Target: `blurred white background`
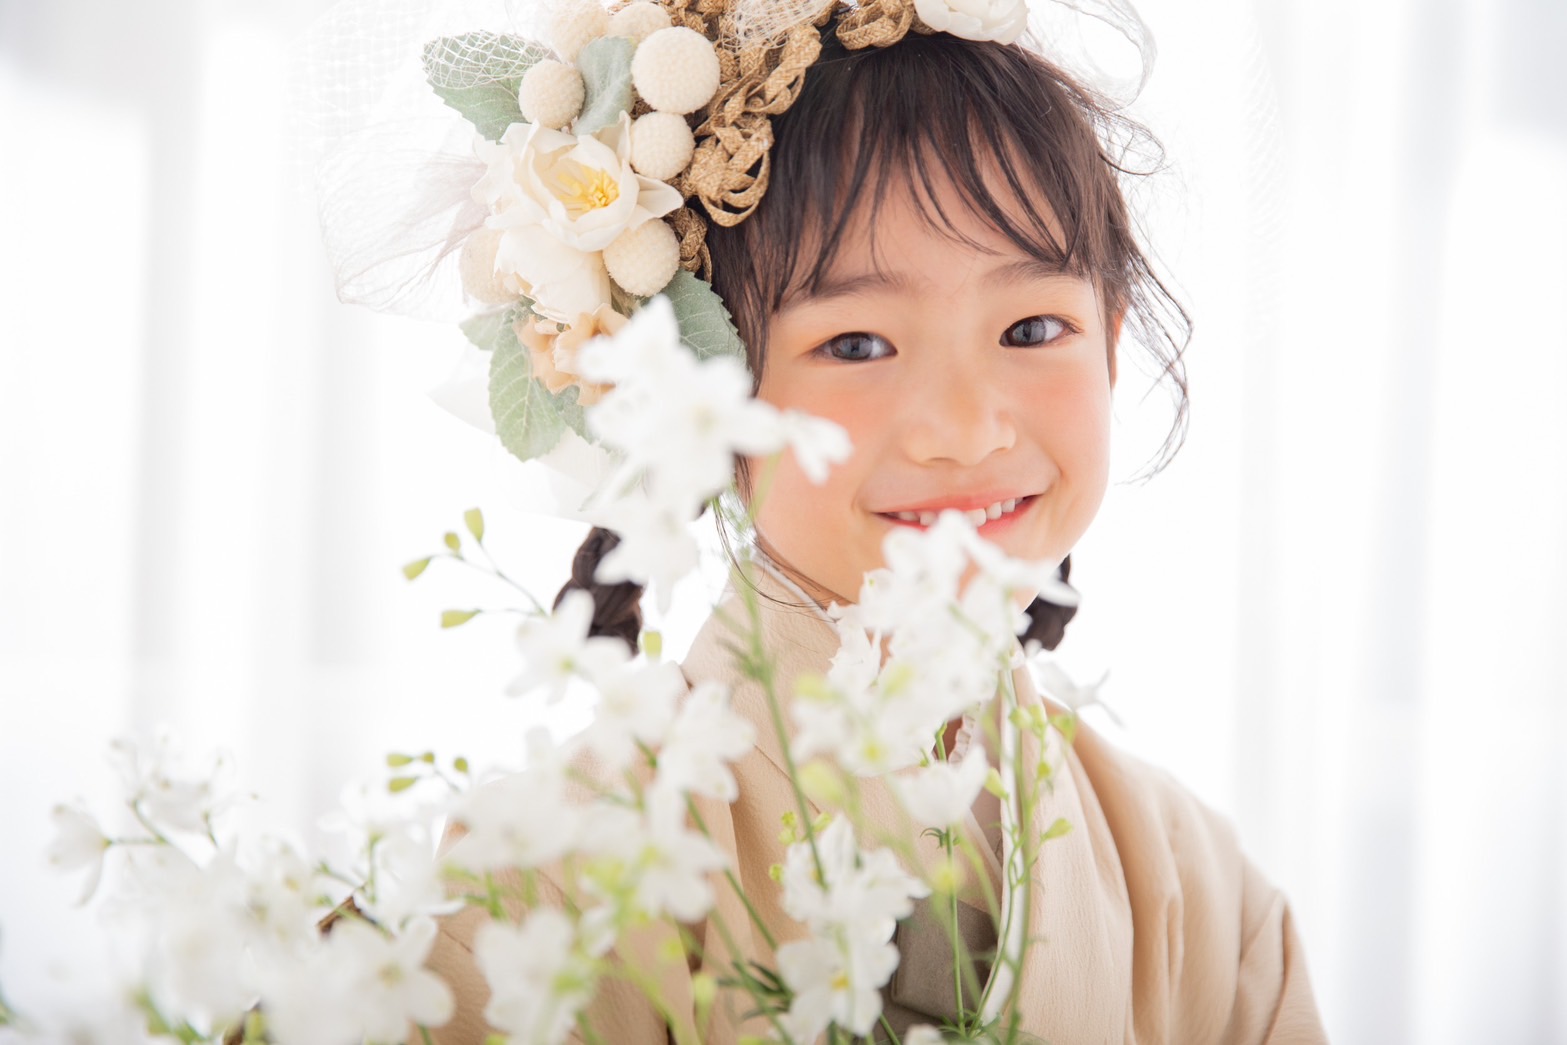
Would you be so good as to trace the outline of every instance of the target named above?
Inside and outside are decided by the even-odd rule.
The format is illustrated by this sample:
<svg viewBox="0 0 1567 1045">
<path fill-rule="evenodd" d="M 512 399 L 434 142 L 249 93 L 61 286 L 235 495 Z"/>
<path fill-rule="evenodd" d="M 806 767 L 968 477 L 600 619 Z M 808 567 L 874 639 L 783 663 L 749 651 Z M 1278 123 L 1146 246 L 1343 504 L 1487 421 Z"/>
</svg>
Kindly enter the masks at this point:
<svg viewBox="0 0 1567 1045">
<path fill-rule="evenodd" d="M 1235 818 L 1249 851 L 1293 897 L 1329 1033 L 1339 1043 L 1567 1042 L 1567 708 L 1567 338 L 1559 316 L 1567 291 L 1567 6 L 1553 0 L 1143 0 L 1161 57 L 1137 111 L 1164 141 L 1172 166 L 1142 198 L 1153 241 L 1198 325 L 1191 351 L 1192 435 L 1173 465 L 1148 484 L 1119 484 L 1073 562 L 1085 605 L 1061 652 L 1075 674 L 1111 673 L 1106 695 L 1126 726 L 1121 736 Z M 528 712 L 497 695 L 513 669 L 509 627 L 491 618 L 442 633 L 440 609 L 502 600 L 481 578 L 435 569 L 410 587 L 398 567 L 432 551 L 469 505 L 483 505 L 500 558 L 541 595 L 562 581 L 580 529 L 528 511 L 507 458 L 426 396 L 458 363 L 456 328 L 374 315 L 335 302 L 309 204 L 294 191 L 288 53 L 326 4 L 243 0 L 0 0 L 0 990 L 38 1012 L 79 999 L 71 983 L 97 962 L 91 916 L 70 908 L 78 887 L 44 868 L 51 805 L 74 797 L 100 807 L 111 792 L 103 750 L 110 736 L 167 721 L 193 745 L 232 748 L 244 779 L 307 839 L 348 780 L 374 774 L 388 749 L 511 755 Z M 1123 381 L 1120 477 L 1139 471 L 1161 416 Z"/>
</svg>

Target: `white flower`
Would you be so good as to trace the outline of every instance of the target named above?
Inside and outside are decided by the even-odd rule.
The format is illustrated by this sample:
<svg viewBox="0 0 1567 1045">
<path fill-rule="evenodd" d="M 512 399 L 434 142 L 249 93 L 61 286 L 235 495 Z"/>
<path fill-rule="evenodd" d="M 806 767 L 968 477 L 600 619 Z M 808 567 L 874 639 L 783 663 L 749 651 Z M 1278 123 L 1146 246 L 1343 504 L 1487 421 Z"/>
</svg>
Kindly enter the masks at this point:
<svg viewBox="0 0 1567 1045">
<path fill-rule="evenodd" d="M 251 884 L 230 853 L 221 851 L 203 868 L 164 845 L 127 851 L 132 893 L 126 908 L 133 908 L 149 929 L 149 946 L 142 963 L 150 991 L 162 1012 L 222 1023 L 239 1018 L 252 1000 L 253 985 L 248 976 L 247 950 L 266 939 L 257 931 L 260 924 L 250 911 Z"/>
<path fill-rule="evenodd" d="M 863 852 L 858 848 L 849 821 L 840 817 L 816 834 L 815 855 L 808 842 L 797 842 L 788 848 L 782 873 L 783 901 L 786 912 L 820 934 L 833 926 L 861 926 L 880 939 L 889 939 L 897 921 L 913 912 L 912 900 L 929 895 L 929 888 L 923 882 L 904 871 L 894 855 L 885 849 Z M 821 874 L 816 873 L 819 858 Z"/>
<path fill-rule="evenodd" d="M 591 723 L 576 739 L 596 753 L 608 769 L 618 772 L 630 766 L 637 758 L 640 746 L 655 748 L 661 745 L 675 715 L 675 704 L 686 686 L 679 666 L 671 662 L 631 663 L 599 674 L 591 680 L 599 692 Z"/>
<path fill-rule="evenodd" d="M 619 464 L 585 508 L 594 522 L 620 533 L 623 542 L 600 563 L 598 579 L 605 582 L 629 580 L 655 588 L 661 609 L 668 609 L 673 584 L 697 565 L 698 547 L 689 526 L 709 500 L 731 484 L 734 454 L 759 455 L 782 450 L 785 436 L 777 410 L 750 396 L 750 379 L 741 361 L 727 356 L 700 360 L 682 342 L 674 311 L 667 298 L 657 297 L 641 308 L 616 336 L 590 342 L 578 353 L 577 364 L 586 379 L 615 387 L 587 412 L 588 424 L 601 444 L 619 454 Z"/>
<path fill-rule="evenodd" d="M 964 534 L 973 527 L 960 512 L 942 512 L 934 525 L 922 530 L 894 526 L 882 543 L 885 568 L 867 573 L 859 603 L 866 627 L 890 633 L 905 630 L 918 619 L 929 619 L 933 608 L 944 608 L 957 600 L 960 582 L 969 559 Z M 952 630 L 949 620 L 935 622 L 944 631 Z"/>
<path fill-rule="evenodd" d="M 200 768 L 176 743 L 171 733 L 161 730 L 148 739 L 119 738 L 111 743 L 111 761 L 118 769 L 127 798 L 154 824 L 165 830 L 205 833 L 213 819 L 235 801 L 230 789 L 232 765 L 226 755 L 218 754 Z"/>
<path fill-rule="evenodd" d="M 1059 605 L 1076 606 L 1079 600 L 1078 592 L 1061 579 L 1059 564 L 1010 558 L 997 546 L 980 536 L 960 513 L 950 513 L 957 516 L 965 532 L 962 539 L 967 551 L 982 574 L 999 586 L 1010 591 L 1032 591 Z"/>
<path fill-rule="evenodd" d="M 259 942 L 281 954 L 293 954 L 307 948 L 315 939 L 322 908 L 331 906 L 328 896 L 329 882 L 292 846 L 276 838 L 263 837 L 252 848 L 254 856 L 246 862 L 243 903 L 247 922 L 246 932 Z"/>
<path fill-rule="evenodd" d="M 825 480 L 831 464 L 841 463 L 849 457 L 852 447 L 846 431 L 834 422 L 795 410 L 789 410 L 782 414 L 781 421 L 783 436 L 796 458 L 798 464 L 809 480 L 818 485 Z"/>
<path fill-rule="evenodd" d="M 898 919 L 913 913 L 913 900 L 930 894 L 927 885 L 904 871 L 889 850 L 860 851 L 847 820 L 838 818 L 817 834 L 815 854 L 807 842 L 794 843 L 786 854 L 782 877 L 784 910 L 811 930 L 810 938 L 785 944 L 777 950 L 780 975 L 796 995 L 786 1019 L 792 1037 L 811 1042 L 831 1021 L 860 1036 L 868 1033 L 882 1010 L 880 991 L 898 964 L 898 952 L 890 942 Z"/>
<path fill-rule="evenodd" d="M 531 913 L 521 927 L 489 922 L 478 931 L 474 954 L 492 993 L 484 1014 L 489 1024 L 521 1045 L 556 1045 L 564 1040 L 574 1026 L 576 1015 L 590 1001 L 594 993 L 596 976 L 590 956 L 584 953 L 569 918 L 555 908 L 540 908 Z"/>
<path fill-rule="evenodd" d="M 670 788 L 731 802 L 737 797 L 738 788 L 729 764 L 748 753 L 755 742 L 755 729 L 752 722 L 730 710 L 730 695 L 726 687 L 718 683 L 704 682 L 695 687 L 682 704 L 659 754 L 659 783 Z"/>
<path fill-rule="evenodd" d="M 655 918 L 667 915 L 685 924 L 696 922 L 710 910 L 714 899 L 709 874 L 726 866 L 726 856 L 709 838 L 686 827 L 687 809 L 684 795 L 669 788 L 654 787 L 648 791 L 645 811 L 639 816 L 606 807 L 595 825 L 594 849 L 614 863 L 600 863 L 601 869 L 619 871 L 613 878 L 613 890 L 625 894 L 636 912 Z"/>
<path fill-rule="evenodd" d="M 620 535 L 621 541 L 599 564 L 596 577 L 601 583 L 616 583 L 629 580 L 646 586 L 655 598 L 660 613 L 667 613 L 671 605 L 674 585 L 697 567 L 700 559 L 700 546 L 691 531 L 692 512 L 669 505 L 656 503 L 642 496 L 634 494 L 593 509 L 595 523 Z"/>
<path fill-rule="evenodd" d="M 57 869 L 68 872 L 84 868 L 89 870 L 79 902 L 84 904 L 97 888 L 102 876 L 105 856 L 111 843 L 94 818 L 83 810 L 65 805 L 56 805 L 50 814 L 57 834 L 48 849 L 48 860 Z"/>
<path fill-rule="evenodd" d="M 339 920 L 327 938 L 327 951 L 355 986 L 348 994 L 348 1009 L 357 1025 L 354 1037 L 376 1042 L 400 1041 L 411 1023 L 434 1028 L 450 1020 L 455 1004 L 450 990 L 442 979 L 423 968 L 436 936 L 436 922 L 426 917 L 410 922 L 402 933 L 391 937 L 357 919 Z"/>
<path fill-rule="evenodd" d="M 780 975 L 795 995 L 784 1021 L 792 1040 L 814 1042 L 830 1022 L 857 1035 L 868 1035 L 882 1012 L 880 989 L 895 971 L 900 956 L 891 942 L 813 937 L 783 944 L 776 953 Z"/>
<path fill-rule="evenodd" d="M 584 346 L 576 359 L 584 378 L 614 385 L 613 390 L 587 412 L 588 424 L 600 442 L 621 455 L 620 464 L 587 507 L 595 522 L 619 532 L 623 541 L 599 566 L 600 581 L 632 580 L 656 588 L 660 606 L 667 610 L 673 583 L 697 565 L 698 547 L 688 528 L 707 502 L 731 484 L 734 455 L 766 455 L 783 449 L 785 433 L 777 410 L 750 396 L 751 380 L 740 360 L 725 356 L 700 360 L 682 344 L 673 308 L 666 298 L 653 298 L 613 339 L 601 339 Z"/>
<path fill-rule="evenodd" d="M 473 189 L 473 198 L 491 209 L 487 225 L 503 232 L 495 260 L 496 270 L 513 281 L 512 289 L 535 300 L 534 312 L 565 323 L 610 301 L 609 281 L 601 254 L 622 232 L 675 210 L 682 203 L 680 193 L 666 183 L 637 174 L 630 163 L 630 118 L 623 114 L 619 122 L 591 135 L 576 135 L 529 123 L 511 124 L 498 144 L 479 140 L 475 150 L 488 169 Z"/>
<path fill-rule="evenodd" d="M 1108 672 L 1093 683 L 1081 684 L 1072 679 L 1060 665 L 1052 660 L 1040 659 L 1031 664 L 1033 677 L 1039 689 L 1075 712 L 1090 706 L 1099 706 L 1119 724 L 1119 720 L 1098 694 L 1108 677 Z"/>
<path fill-rule="evenodd" d="M 537 729 L 529 735 L 529 763 L 522 772 L 505 774 L 478 786 L 457 801 L 451 816 L 468 831 L 452 854 L 464 867 L 476 871 L 538 867 L 552 862 L 572 851 L 579 841 L 580 817 L 577 809 L 566 799 L 566 764 L 545 730 Z"/>
<path fill-rule="evenodd" d="M 426 824 L 404 823 L 387 830 L 375 845 L 373 855 L 375 891 L 366 906 L 366 913 L 382 925 L 396 928 L 422 916 L 448 913 L 462 902 L 448 898 L 442 877 L 442 867 Z"/>
<path fill-rule="evenodd" d="M 915 676 L 903 665 L 895 664 L 870 678 L 866 685 L 847 689 L 834 685 L 831 673 L 826 688 L 802 690 L 790 707 L 796 724 L 795 754 L 801 761 L 825 753 L 858 776 L 878 776 L 920 763 L 943 719 L 940 711 L 931 711 L 927 688 L 917 687 Z M 856 676 L 863 675 L 862 661 L 850 670 Z"/>
<path fill-rule="evenodd" d="M 726 355 L 700 360 L 682 344 L 674 310 L 667 298 L 659 297 L 647 303 L 613 339 L 590 342 L 577 356 L 582 374 L 593 381 L 614 383 L 617 387 L 587 412 L 588 425 L 603 443 L 625 454 L 624 472 L 629 476 L 646 474 L 649 495 L 659 502 L 687 506 L 693 519 L 704 502 L 730 484 L 734 454 L 769 454 L 783 448 L 783 433 L 778 412 L 770 404 L 751 398 L 751 379 L 742 361 Z"/>
<path fill-rule="evenodd" d="M 1015 42 L 1027 26 L 1028 8 L 1026 0 L 915 0 L 915 8 L 919 18 L 933 29 L 971 40 L 992 41 L 1008 44 Z"/>
<path fill-rule="evenodd" d="M 289 1045 L 342 1045 L 362 1039 L 356 992 L 364 981 L 352 964 L 342 960 L 338 952 L 321 943 L 304 956 L 262 962 L 257 972 L 261 1007 L 264 1012 L 270 1039 Z M 340 923 L 331 936 L 347 925 Z"/>
<path fill-rule="evenodd" d="M 950 601 L 912 596 L 898 611 L 905 619 L 887 643 L 881 631 L 867 628 L 864 604 L 833 608 L 841 644 L 824 681 L 801 688 L 791 707 L 797 727 L 797 757 L 829 754 L 847 770 L 861 776 L 879 775 L 922 763 L 938 729 L 974 700 L 970 686 L 954 685 L 959 670 L 970 671 L 975 652 L 963 629 L 954 627 Z M 875 580 L 868 577 L 862 597 Z"/>
<path fill-rule="evenodd" d="M 590 678 L 619 666 L 629 660 L 624 644 L 615 638 L 588 635 L 595 607 L 593 598 L 588 592 L 574 589 L 566 595 L 550 616 L 529 617 L 519 626 L 517 642 L 525 668 L 506 688 L 507 695 L 518 696 L 543 687 L 548 703 L 555 703 L 564 695 L 567 684 L 574 678 Z"/>
<path fill-rule="evenodd" d="M 989 767 L 984 747 L 976 742 L 961 762 L 935 762 L 908 775 L 892 777 L 890 781 L 895 792 L 909 814 L 919 825 L 944 829 L 962 820 L 983 787 Z"/>
<path fill-rule="evenodd" d="M 930 1025 L 920 1024 L 909 1028 L 903 1035 L 901 1039 L 903 1045 L 942 1045 L 945 1040 L 940 1031 Z"/>
<path fill-rule="evenodd" d="M 867 573 L 856 604 L 832 609 L 841 643 L 825 682 L 804 687 L 793 704 L 800 758 L 826 753 L 856 775 L 882 774 L 923 762 L 936 731 L 945 723 L 994 699 L 1004 673 L 1021 663 L 1022 651 L 1014 636 L 1022 624 L 1018 593 L 1059 588 L 1055 566 L 1013 560 L 979 537 L 963 513 L 944 511 L 928 529 L 896 528 L 882 545 L 886 567 Z M 974 576 L 959 589 L 966 573 Z"/>
</svg>

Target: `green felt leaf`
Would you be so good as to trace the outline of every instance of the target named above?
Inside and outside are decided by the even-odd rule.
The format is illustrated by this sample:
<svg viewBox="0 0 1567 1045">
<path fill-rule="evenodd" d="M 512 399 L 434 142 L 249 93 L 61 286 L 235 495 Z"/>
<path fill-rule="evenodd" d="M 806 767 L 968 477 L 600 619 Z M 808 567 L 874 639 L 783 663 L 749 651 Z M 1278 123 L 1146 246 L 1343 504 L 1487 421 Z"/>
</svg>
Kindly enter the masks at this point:
<svg viewBox="0 0 1567 1045">
<path fill-rule="evenodd" d="M 576 134 L 591 134 L 616 122 L 623 112 L 630 112 L 633 102 L 631 65 L 635 44 L 627 37 L 604 37 L 586 44 L 578 54 L 576 66 L 584 80 L 586 91 L 584 106 L 573 128 Z"/>
<path fill-rule="evenodd" d="M 470 88 L 459 89 L 435 88 L 436 92 L 446 104 L 464 116 L 482 136 L 491 141 L 499 141 L 509 126 L 523 121 L 517 99 L 518 81 L 499 81 Z"/>
<path fill-rule="evenodd" d="M 460 323 L 461 330 L 472 344 L 483 351 L 493 351 L 498 341 L 503 337 L 515 337 L 511 332 L 511 325 L 519 313 L 515 307 L 510 306 L 476 315 Z"/>
<path fill-rule="evenodd" d="M 469 120 L 482 135 L 497 141 L 509 125 L 522 120 L 517 94 L 523 75 L 533 64 L 550 54 L 541 44 L 516 36 L 486 32 L 475 32 L 453 37 L 442 37 L 426 43 L 422 56 L 427 82 L 442 100 Z"/>
<path fill-rule="evenodd" d="M 584 409 L 577 402 L 578 390 L 574 385 L 557 394 L 552 394 L 533 378 L 530 353 L 515 337 L 511 321 L 523 314 L 521 309 L 507 313 L 510 317 L 493 341 L 490 375 L 490 408 L 499 438 L 508 451 L 525 461 L 546 453 L 557 444 L 567 428 L 585 435 Z"/>
<path fill-rule="evenodd" d="M 746 358 L 745 348 L 723 302 L 709 284 L 687 271 L 681 269 L 661 293 L 668 297 L 674 309 L 683 343 L 692 349 L 701 360 L 720 355 L 731 355 L 744 362 Z"/>
<path fill-rule="evenodd" d="M 510 79 L 519 80 L 532 65 L 551 54 L 542 44 L 514 35 L 479 31 L 431 40 L 423 47 L 422 60 L 428 82 L 435 88 L 464 89 L 495 81 Z"/>
</svg>

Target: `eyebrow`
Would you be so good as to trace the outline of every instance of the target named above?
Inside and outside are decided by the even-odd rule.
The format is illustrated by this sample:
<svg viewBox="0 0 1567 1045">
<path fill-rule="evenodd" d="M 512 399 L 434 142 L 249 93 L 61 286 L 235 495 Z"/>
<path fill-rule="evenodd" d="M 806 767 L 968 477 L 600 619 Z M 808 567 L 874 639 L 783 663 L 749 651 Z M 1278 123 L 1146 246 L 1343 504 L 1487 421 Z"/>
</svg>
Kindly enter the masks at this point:
<svg viewBox="0 0 1567 1045">
<path fill-rule="evenodd" d="M 877 271 L 861 273 L 828 273 L 814 287 L 808 284 L 791 289 L 785 296 L 777 311 L 782 312 L 805 304 L 866 295 L 878 292 L 911 292 L 914 284 L 900 273 Z M 1015 260 L 996 267 L 985 274 L 985 281 L 1004 285 L 1014 285 L 1031 281 L 1079 282 L 1083 278 L 1057 263 L 1030 257 Z"/>
</svg>

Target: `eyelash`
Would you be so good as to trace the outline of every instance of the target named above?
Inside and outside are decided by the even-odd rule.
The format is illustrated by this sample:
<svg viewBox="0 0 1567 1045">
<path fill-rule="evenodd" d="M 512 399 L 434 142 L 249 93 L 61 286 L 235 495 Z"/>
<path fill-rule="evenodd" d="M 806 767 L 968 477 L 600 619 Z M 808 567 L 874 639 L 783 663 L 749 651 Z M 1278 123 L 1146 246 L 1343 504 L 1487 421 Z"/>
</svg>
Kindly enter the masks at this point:
<svg viewBox="0 0 1567 1045">
<path fill-rule="evenodd" d="M 1050 344 L 1072 334 L 1079 333 L 1078 329 L 1062 317 L 1051 315 L 1038 315 L 1028 317 L 1009 326 L 1002 336 L 1004 347 L 1037 347 Z M 1006 345 L 1007 335 L 1020 326 L 1041 321 L 1055 324 L 1061 328 L 1055 336 L 1037 344 L 1019 345 Z M 840 334 L 817 347 L 811 354 L 834 361 L 848 363 L 871 362 L 888 357 L 884 355 L 854 359 L 846 359 L 832 354 L 831 347 L 850 339 L 879 342 L 886 345 L 886 340 L 878 335 L 861 332 Z"/>
</svg>

